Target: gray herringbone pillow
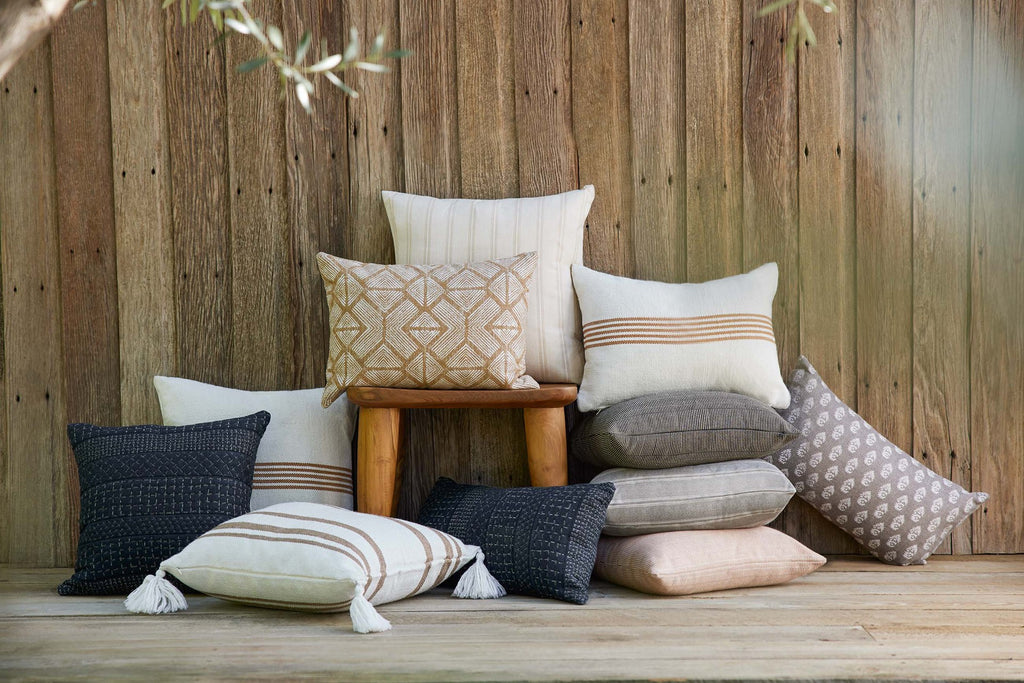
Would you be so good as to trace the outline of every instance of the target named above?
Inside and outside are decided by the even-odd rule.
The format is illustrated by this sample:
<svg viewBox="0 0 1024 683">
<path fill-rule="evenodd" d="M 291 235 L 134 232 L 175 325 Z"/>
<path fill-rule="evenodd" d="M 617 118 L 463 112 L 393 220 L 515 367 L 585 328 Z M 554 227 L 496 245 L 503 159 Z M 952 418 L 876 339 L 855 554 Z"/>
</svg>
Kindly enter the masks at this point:
<svg viewBox="0 0 1024 683">
<path fill-rule="evenodd" d="M 805 357 L 801 357 L 789 382 L 792 400 L 789 408 L 779 412 L 789 423 L 800 430 L 802 437 L 766 458 L 788 476 L 796 488 L 797 494 L 884 562 L 901 565 L 923 564 L 954 528 L 967 519 L 989 496 L 985 493 L 971 493 L 927 468 L 886 439 L 844 403 L 831 391 Z"/>
<path fill-rule="evenodd" d="M 798 433 L 769 406 L 748 396 L 729 392 L 681 390 L 651 394 L 627 400 L 586 416 L 573 431 L 570 441 L 572 453 L 583 460 L 600 467 L 622 467 L 644 469 L 658 469 L 744 459 L 758 459 L 782 447 L 797 437 Z"/>
</svg>

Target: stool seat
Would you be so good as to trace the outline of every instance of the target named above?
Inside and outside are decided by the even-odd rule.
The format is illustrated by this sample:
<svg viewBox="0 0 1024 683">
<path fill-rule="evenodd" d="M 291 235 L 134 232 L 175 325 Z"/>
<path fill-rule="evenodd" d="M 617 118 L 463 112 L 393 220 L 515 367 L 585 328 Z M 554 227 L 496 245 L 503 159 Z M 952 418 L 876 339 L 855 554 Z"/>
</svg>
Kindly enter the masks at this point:
<svg viewBox="0 0 1024 683">
<path fill-rule="evenodd" d="M 367 387 L 350 387 L 347 391 L 348 400 L 361 407 L 416 408 L 534 408 L 563 407 L 575 401 L 577 396 L 577 386 L 570 384 L 543 384 L 537 389 L 499 390 L 446 390 Z"/>
<path fill-rule="evenodd" d="M 402 410 L 407 409 L 458 408 L 523 409 L 528 463 L 532 486 L 558 486 L 568 484 L 567 447 L 563 407 L 573 402 L 577 395 L 577 386 L 570 384 L 543 384 L 537 389 L 501 390 L 448 390 L 369 387 L 350 387 L 347 391 L 347 399 L 360 407 L 357 453 L 357 510 L 371 514 L 393 516 L 397 508 L 398 478 L 401 472 Z"/>
</svg>

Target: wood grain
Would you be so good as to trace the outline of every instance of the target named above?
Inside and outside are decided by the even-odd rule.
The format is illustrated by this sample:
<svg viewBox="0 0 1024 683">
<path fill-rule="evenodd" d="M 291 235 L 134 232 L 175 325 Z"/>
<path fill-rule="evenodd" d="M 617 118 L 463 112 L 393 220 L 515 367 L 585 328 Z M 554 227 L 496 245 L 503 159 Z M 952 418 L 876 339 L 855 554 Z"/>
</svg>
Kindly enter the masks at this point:
<svg viewBox="0 0 1024 683">
<path fill-rule="evenodd" d="M 236 66 L 258 56 L 252 40 L 228 39 L 226 45 L 227 120 L 229 171 L 232 315 L 232 386 L 253 390 L 280 390 L 292 388 L 294 359 L 293 346 L 293 317 L 300 314 L 291 307 L 291 248 L 289 234 L 288 176 L 285 159 L 286 151 L 285 116 L 279 81 L 274 69 L 268 66 L 244 74 L 236 72 Z M 252 10 L 267 23 L 280 26 L 283 4 L 272 0 L 252 2 Z"/>
<path fill-rule="evenodd" d="M 357 72 L 347 75 L 346 81 L 361 94 L 358 99 L 347 98 L 349 189 L 348 225 L 344 242 L 346 254 L 351 258 L 367 262 L 394 263 L 394 249 L 386 213 L 379 193 L 383 190 L 403 191 L 404 187 L 401 72 L 403 67 L 399 61 L 388 74 L 379 75 Z M 400 32 L 397 0 L 356 0 L 345 3 L 346 26 L 355 26 L 363 37 L 385 31 L 391 46 L 404 45 Z"/>
<path fill-rule="evenodd" d="M 920 0 L 915 4 L 913 238 L 913 455 L 927 466 L 967 488 L 971 488 L 970 408 L 970 162 L 972 6 L 970 0 L 950 1 Z M 956 529 L 940 551 L 970 552 L 970 528 L 973 518 Z"/>
<path fill-rule="evenodd" d="M 857 393 L 856 298 L 855 148 L 854 139 L 855 96 L 856 5 L 842 2 L 832 16 L 816 23 L 817 47 L 798 49 L 799 138 L 797 143 L 799 215 L 799 296 L 800 352 L 807 356 L 829 386 L 850 406 L 856 408 Z M 792 500 L 779 527 L 795 537 L 807 540 L 818 552 L 845 553 L 863 552 L 859 545 L 801 500 Z"/>
<path fill-rule="evenodd" d="M 464 0 L 456 4 L 456 37 L 458 108 L 458 136 L 462 195 L 481 199 L 519 196 L 519 171 L 515 111 L 516 100 L 513 43 L 513 5 L 512 1 Z M 455 428 L 463 431 L 466 442 L 476 456 L 472 460 L 469 476 L 474 481 L 512 482 L 517 485 L 527 482 L 525 464 L 526 443 L 521 417 L 513 411 L 479 411 L 460 416 Z"/>
<path fill-rule="evenodd" d="M 856 140 L 857 290 L 857 332 L 858 412 L 884 435 L 908 453 L 912 448 L 912 299 L 913 295 L 912 244 L 913 41 L 904 38 L 913 34 L 914 8 L 912 0 L 894 2 L 857 4 Z"/>
<path fill-rule="evenodd" d="M 178 373 L 187 378 L 227 386 L 232 384 L 232 283 L 228 176 L 227 101 L 223 44 L 212 45 L 216 36 L 206 21 L 183 27 L 177 12 L 165 12 L 165 65 L 172 201 L 175 294 L 176 362 Z"/>
<path fill-rule="evenodd" d="M 399 8 L 403 47 L 415 51 L 419 58 L 402 65 L 402 120 L 405 188 L 409 192 L 439 197 L 457 197 L 461 195 L 461 175 L 458 136 L 455 3 L 447 0 L 443 2 L 401 4 Z M 442 475 L 465 482 L 471 479 L 474 466 L 473 446 L 469 439 L 468 425 L 480 416 L 462 411 L 415 411 L 407 416 L 407 467 L 399 510 L 399 516 L 414 520 L 422 502 L 438 477 Z"/>
<path fill-rule="evenodd" d="M 59 232 L 60 278 L 69 285 L 60 289 L 66 411 L 69 420 L 118 425 L 121 419 L 116 245 L 111 150 L 111 128 L 105 15 L 101 6 L 62 16 L 51 36 L 55 178 L 57 222 Z"/>
<path fill-rule="evenodd" d="M 164 74 L 166 53 L 163 12 L 153 4 L 141 11 L 113 1 L 107 5 L 108 60 L 110 72 L 110 116 L 112 123 L 111 141 L 114 182 L 113 225 L 116 230 L 118 320 L 120 355 L 121 420 L 126 424 L 159 423 L 160 414 L 152 379 L 154 375 L 176 375 L 176 342 L 174 255 L 167 95 Z"/>
<path fill-rule="evenodd" d="M 47 42 L 0 83 L 0 158 L 5 160 L 0 209 L 3 342 L 0 375 L 0 511 L 16 521 L 0 543 L 0 560 L 45 564 L 72 555 L 75 497 L 64 438 L 64 418 L 136 422 L 159 419 L 150 376 L 167 372 L 217 384 L 276 389 L 321 384 L 326 348 L 322 286 L 309 258 L 319 249 L 366 261 L 391 263 L 394 251 L 380 191 L 387 188 L 444 196 L 537 196 L 598 184 L 586 239 L 587 262 L 604 270 L 669 281 L 714 279 L 774 259 L 781 264 L 775 323 L 784 370 L 803 352 L 844 400 L 934 469 L 994 498 L 953 536 L 952 551 L 1024 552 L 1021 396 L 1024 369 L 1021 199 L 1021 4 L 1003 0 L 902 0 L 896 3 L 840 3 L 832 15 L 808 7 L 819 45 L 799 48 L 795 66 L 782 60 L 783 15 L 755 18 L 759 4 L 613 0 L 457 1 L 308 0 L 279 4 L 266 0 L 256 7 L 294 39 L 304 25 L 337 49 L 355 26 L 365 43 L 383 28 L 389 45 L 415 51 L 386 74 L 345 73 L 362 97 L 343 98 L 327 84 L 319 85 L 312 118 L 279 93 L 269 73 L 234 74 L 248 42 L 232 39 L 229 60 L 205 20 L 183 28 L 177 13 L 152 7 L 130 17 L 124 3 L 98 3 L 68 17 L 54 39 L 54 71 Z M 410 517 L 439 473 L 472 482 L 513 486 L 527 483 L 524 430 L 513 411 L 421 411 L 411 417 L 408 480 L 399 508 Z M 857 546 L 799 501 L 777 525 L 821 552 L 855 552 Z M 28 298 L 22 283 L 41 278 L 45 288 Z M 573 465 L 575 481 L 595 474 Z"/>
<path fill-rule="evenodd" d="M 453 600 L 447 586 L 377 608 L 394 626 L 384 637 L 351 633 L 348 614 L 310 614 L 247 607 L 199 595 L 189 596 L 189 610 L 171 617 L 156 618 L 126 613 L 118 597 L 59 598 L 51 587 L 71 570 L 0 570 L 0 595 L 5 609 L 0 622 L 0 664 L 11 677 L 36 679 L 101 678 L 183 678 L 323 678 L 343 669 L 347 680 L 562 680 L 677 679 L 681 670 L 694 680 L 868 680 L 915 678 L 942 680 L 1022 680 L 1018 654 L 1024 644 L 1020 628 L 1024 599 L 1019 589 L 1024 573 L 1021 557 L 994 559 L 938 558 L 923 567 L 893 568 L 869 559 L 831 561 L 819 571 L 788 584 L 676 597 L 649 596 L 602 582 L 592 583 L 589 604 L 579 606 L 513 594 L 499 600 Z"/>
<path fill-rule="evenodd" d="M 669 0 L 652 0 L 646 3 L 629 2 L 629 53 L 632 192 L 632 223 L 633 269 L 635 277 L 681 283 L 686 277 L 686 184 L 685 8 L 683 4 Z"/>
<path fill-rule="evenodd" d="M 570 8 L 568 0 L 538 0 L 530 2 L 514 2 L 513 38 L 515 62 L 516 113 L 520 195 L 525 197 L 557 193 L 579 188 L 579 177 L 576 144 L 573 132 Z"/>
<path fill-rule="evenodd" d="M 579 183 L 595 185 L 595 197 L 588 219 L 584 242 L 584 258 L 590 268 L 628 277 L 633 276 L 633 261 L 631 257 L 632 179 L 629 160 L 632 138 L 630 128 L 629 10 L 627 0 L 573 0 L 570 19 L 572 60 L 571 83 L 573 132 L 576 140 Z"/>
<path fill-rule="evenodd" d="M 0 166 L 0 222 L 3 246 L 4 332 L 5 379 L 9 457 L 2 480 L 7 508 L 0 512 L 5 527 L 0 544 L 0 561 L 28 565 L 67 565 L 72 560 L 76 515 L 71 483 L 75 476 L 64 430 L 65 422 L 58 231 L 53 150 L 53 111 L 50 46 L 48 40 L 21 60 L 20 66 L 5 77 L 0 106 Z"/>
<path fill-rule="evenodd" d="M 291 388 L 310 388 L 323 386 L 327 361 L 328 317 L 323 285 L 316 266 L 316 254 L 321 251 L 341 255 L 348 226 L 346 217 L 349 203 L 348 153 L 346 96 L 324 79 L 315 94 L 312 113 L 307 113 L 291 92 L 285 101 L 285 130 L 288 186 L 287 232 L 290 243 L 285 271 L 289 280 L 287 309 L 291 312 L 292 375 L 288 384 Z M 313 35 L 309 61 L 320 59 L 319 46 L 324 39 L 331 53 L 343 52 L 347 43 L 348 32 L 340 3 L 325 0 L 303 0 L 299 2 L 282 4 L 284 34 L 298 40 L 304 30 L 311 30 Z"/>
<path fill-rule="evenodd" d="M 1024 300 L 1024 230 L 1020 229 L 1024 208 L 1024 131 L 1020 123 L 1024 118 L 1024 4 L 979 0 L 974 4 L 971 187 L 972 279 L 971 296 L 971 419 L 972 487 L 992 495 L 974 526 L 973 548 L 975 552 L 1021 552 L 1024 548 L 1024 527 L 1019 523 L 1024 505 L 1024 422 L 1019 418 L 1024 412 L 1024 317 L 1020 301 Z"/>
<path fill-rule="evenodd" d="M 686 3 L 686 83 L 687 281 L 698 282 L 741 273 L 743 266 L 743 153 L 742 52 L 742 3 Z"/>
</svg>

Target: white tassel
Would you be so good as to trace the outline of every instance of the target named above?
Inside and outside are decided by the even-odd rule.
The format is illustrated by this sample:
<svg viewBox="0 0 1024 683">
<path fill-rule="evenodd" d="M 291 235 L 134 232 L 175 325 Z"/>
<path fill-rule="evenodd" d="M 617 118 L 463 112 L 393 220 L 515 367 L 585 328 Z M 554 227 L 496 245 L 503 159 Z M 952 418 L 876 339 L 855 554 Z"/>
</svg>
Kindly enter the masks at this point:
<svg viewBox="0 0 1024 683">
<path fill-rule="evenodd" d="M 358 633 L 384 632 L 392 628 L 390 622 L 378 613 L 371 603 L 364 597 L 361 586 L 351 602 L 349 609 L 353 630 Z"/>
<path fill-rule="evenodd" d="M 484 563 L 484 553 L 478 549 L 474 564 L 462 575 L 453 593 L 455 598 L 480 599 L 490 599 L 499 598 L 507 594 L 505 589 L 489 572 Z"/>
<path fill-rule="evenodd" d="M 133 613 L 154 614 L 169 613 L 187 609 L 187 603 L 181 592 L 166 578 L 166 573 L 160 568 L 154 575 L 146 576 L 142 584 L 127 597 L 124 602 L 126 608 Z"/>
</svg>

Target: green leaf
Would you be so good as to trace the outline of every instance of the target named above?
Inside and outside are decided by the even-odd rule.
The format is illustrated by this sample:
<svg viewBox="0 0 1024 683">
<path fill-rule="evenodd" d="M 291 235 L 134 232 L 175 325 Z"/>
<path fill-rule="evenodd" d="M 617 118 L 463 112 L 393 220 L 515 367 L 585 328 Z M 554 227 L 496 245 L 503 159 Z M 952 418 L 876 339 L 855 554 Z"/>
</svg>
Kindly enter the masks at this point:
<svg viewBox="0 0 1024 683">
<path fill-rule="evenodd" d="M 297 47 L 295 57 L 294 64 L 300 64 L 303 60 L 311 44 L 311 33 L 307 29 L 303 34 Z"/>
<path fill-rule="evenodd" d="M 249 60 L 237 66 L 235 70 L 239 73 L 248 73 L 262 66 L 268 62 L 268 56 L 262 56 L 257 58 Z"/>
<path fill-rule="evenodd" d="M 189 22 L 194 23 L 198 16 L 200 9 L 200 0 L 191 0 L 189 10 Z"/>
<path fill-rule="evenodd" d="M 267 27 L 266 33 L 269 40 L 276 49 L 280 51 L 284 51 L 284 44 L 282 32 L 278 27 L 272 25 Z"/>
<path fill-rule="evenodd" d="M 399 49 L 387 52 L 383 56 L 384 58 L 393 59 L 399 59 L 410 56 L 414 54 L 411 50 Z"/>
<path fill-rule="evenodd" d="M 368 55 L 369 59 L 377 59 L 383 50 L 385 39 L 385 33 L 382 31 L 375 37 Z"/>
<path fill-rule="evenodd" d="M 758 16 L 763 17 L 791 4 L 796 0 L 775 0 L 758 11 Z"/>
<path fill-rule="evenodd" d="M 161 8 L 163 10 L 165 10 L 177 1 L 178 0 L 163 0 Z"/>
<path fill-rule="evenodd" d="M 386 73 L 391 70 L 386 65 L 370 62 L 361 61 L 354 63 L 354 66 L 363 70 L 378 73 Z"/>
</svg>

